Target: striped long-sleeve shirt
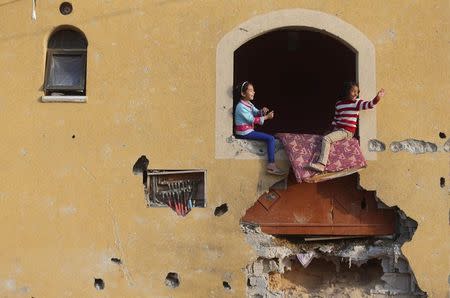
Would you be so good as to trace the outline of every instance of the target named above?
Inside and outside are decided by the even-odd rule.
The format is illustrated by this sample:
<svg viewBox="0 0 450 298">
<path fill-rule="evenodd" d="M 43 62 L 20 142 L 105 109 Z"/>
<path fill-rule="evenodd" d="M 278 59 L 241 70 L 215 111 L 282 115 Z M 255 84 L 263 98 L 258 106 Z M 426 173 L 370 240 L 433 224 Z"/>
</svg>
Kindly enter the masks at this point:
<svg viewBox="0 0 450 298">
<path fill-rule="evenodd" d="M 359 99 L 355 101 L 347 100 L 343 100 L 337 101 L 335 108 L 335 113 L 334 118 L 332 124 L 335 128 L 341 128 L 345 129 L 350 132 L 355 133 L 359 116 L 359 111 L 364 110 L 371 109 L 378 103 L 379 99 L 377 97 L 370 101 L 366 101 Z"/>
<path fill-rule="evenodd" d="M 237 105 L 235 111 L 235 133 L 238 135 L 246 135 L 254 130 L 254 124 L 262 125 L 264 122 L 264 118 L 261 111 L 256 108 L 253 104 L 249 102 L 245 102 L 241 100 Z"/>
</svg>

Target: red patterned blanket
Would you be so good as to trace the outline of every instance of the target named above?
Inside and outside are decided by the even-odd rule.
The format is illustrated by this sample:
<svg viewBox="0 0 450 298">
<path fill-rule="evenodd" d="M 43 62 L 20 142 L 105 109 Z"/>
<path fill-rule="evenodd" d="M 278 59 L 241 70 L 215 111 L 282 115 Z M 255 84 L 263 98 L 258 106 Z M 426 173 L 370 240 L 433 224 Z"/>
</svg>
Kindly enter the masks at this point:
<svg viewBox="0 0 450 298">
<path fill-rule="evenodd" d="M 325 172 L 321 174 L 312 170 L 307 167 L 309 163 L 313 160 L 315 161 L 320 153 L 322 136 L 317 135 L 303 134 L 277 133 L 276 137 L 280 139 L 284 146 L 284 148 L 291 163 L 292 168 L 296 178 L 297 182 L 317 182 L 334 178 L 340 175 L 330 175 L 330 173 L 346 173 L 339 176 L 347 175 L 355 172 L 367 165 L 363 155 L 360 149 L 358 141 L 354 138 L 348 140 L 344 140 L 332 143 L 328 163 L 325 168 Z M 322 179 L 317 176 L 322 176 Z"/>
</svg>

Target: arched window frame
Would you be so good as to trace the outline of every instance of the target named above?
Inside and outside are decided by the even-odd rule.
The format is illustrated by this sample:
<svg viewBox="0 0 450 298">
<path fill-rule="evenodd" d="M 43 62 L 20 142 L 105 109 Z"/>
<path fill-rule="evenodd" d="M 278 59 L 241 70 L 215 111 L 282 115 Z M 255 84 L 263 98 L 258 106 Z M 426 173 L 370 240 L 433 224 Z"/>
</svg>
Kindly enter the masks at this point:
<svg viewBox="0 0 450 298">
<path fill-rule="evenodd" d="M 50 36 L 48 40 L 47 47 L 44 84 L 43 87 L 45 94 L 42 98 L 43 102 L 53 101 L 86 102 L 86 89 L 87 49 L 88 43 L 84 34 L 76 28 L 64 26 L 56 29 Z M 55 63 L 59 57 L 60 63 L 67 63 L 78 64 L 78 69 L 77 73 L 68 73 L 68 75 L 72 75 L 77 83 L 61 84 L 54 84 L 58 79 L 58 75 L 62 74 L 56 74 Z M 64 61 L 63 58 L 74 58 L 76 61 Z M 69 35 L 69 39 L 64 40 L 64 34 Z M 69 70 L 62 68 L 60 71 L 64 72 Z"/>
<path fill-rule="evenodd" d="M 231 138 L 233 134 L 232 130 L 233 116 L 232 110 L 233 104 L 232 90 L 233 82 L 233 52 L 248 41 L 267 32 L 281 28 L 295 27 L 321 31 L 335 37 L 355 50 L 357 54 L 357 78 L 361 91 L 361 98 L 368 98 L 376 93 L 375 50 L 373 43 L 360 31 L 348 23 L 334 16 L 318 11 L 303 9 L 288 9 L 271 12 L 263 15 L 256 16 L 238 25 L 222 37 L 217 46 L 216 53 L 216 100 L 215 159 L 262 159 L 266 157 L 252 153 L 245 142 L 241 144 L 242 140 L 235 141 Z M 360 146 L 366 160 L 377 160 L 377 153 L 369 151 L 369 139 L 376 139 L 377 132 L 376 109 L 368 111 L 361 111 L 359 121 Z"/>
</svg>

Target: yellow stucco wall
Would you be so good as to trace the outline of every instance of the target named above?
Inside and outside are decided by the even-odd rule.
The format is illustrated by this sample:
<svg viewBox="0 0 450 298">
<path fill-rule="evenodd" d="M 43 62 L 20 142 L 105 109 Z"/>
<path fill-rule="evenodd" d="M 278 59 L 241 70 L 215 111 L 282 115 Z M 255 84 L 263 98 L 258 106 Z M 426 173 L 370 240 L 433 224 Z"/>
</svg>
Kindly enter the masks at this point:
<svg viewBox="0 0 450 298">
<path fill-rule="evenodd" d="M 168 0 L 136 1 L 73 1 L 74 12 L 67 16 L 60 15 L 58 1 L 37 1 L 37 21 L 31 21 L 31 1 L 5 1 L 0 2 L 0 80 L 1 84 L 0 105 L 2 133 L 0 183 L 0 231 L 2 235 L 0 254 L 0 295 L 9 297 L 245 297 L 245 277 L 243 269 L 254 255 L 239 228 L 239 218 L 256 199 L 258 182 L 263 175 L 261 160 L 215 160 L 215 87 L 216 47 L 221 38 L 233 28 L 254 16 L 281 9 L 306 8 L 334 15 L 356 27 L 376 46 L 376 85 L 387 89 L 387 97 L 377 108 L 377 138 L 386 143 L 411 138 L 426 140 L 437 144 L 440 151 L 421 155 L 384 151 L 361 173 L 361 184 L 368 189 L 376 189 L 379 197 L 388 205 L 397 205 L 420 224 L 412 242 L 402 246 L 421 288 L 432 297 L 444 297 L 448 290 L 449 258 L 449 223 L 448 214 L 449 154 L 442 150 L 445 141 L 437 133 L 444 132 L 450 137 L 449 106 L 449 29 L 450 9 L 448 1 L 173 1 Z M 64 24 L 76 26 L 86 34 L 88 42 L 87 104 L 41 103 L 47 38 L 54 28 Z M 145 208 L 141 178 L 131 174 L 132 165 L 141 154 L 148 155 L 152 168 L 204 168 L 208 170 L 208 208 L 194 210 L 185 218 L 178 217 L 168 208 Z M 181 286 L 174 290 L 164 286 L 164 279 L 169 270 L 181 275 Z M 220 203 L 227 203 L 230 209 L 223 217 L 214 217 L 213 211 Z M 94 277 L 105 280 L 105 290 L 97 291 L 94 287 Z M 109 260 L 113 257 L 121 258 L 124 264 L 120 267 Z M 222 280 L 229 280 L 232 292 L 223 289 Z M 447 177 L 447 187 L 439 187 L 439 177 Z"/>
</svg>

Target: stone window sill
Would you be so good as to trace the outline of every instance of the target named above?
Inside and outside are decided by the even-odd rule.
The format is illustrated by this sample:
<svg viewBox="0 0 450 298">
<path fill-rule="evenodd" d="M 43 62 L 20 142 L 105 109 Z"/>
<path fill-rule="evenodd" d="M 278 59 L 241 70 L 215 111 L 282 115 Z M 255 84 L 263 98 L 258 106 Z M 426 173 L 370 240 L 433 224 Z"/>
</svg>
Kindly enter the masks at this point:
<svg viewBox="0 0 450 298">
<path fill-rule="evenodd" d="M 50 96 L 45 96 L 45 95 L 41 97 L 41 101 L 46 103 L 53 102 L 60 102 L 79 103 L 86 103 L 87 101 L 87 96 Z"/>
</svg>

